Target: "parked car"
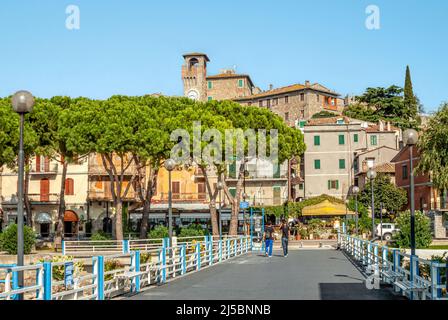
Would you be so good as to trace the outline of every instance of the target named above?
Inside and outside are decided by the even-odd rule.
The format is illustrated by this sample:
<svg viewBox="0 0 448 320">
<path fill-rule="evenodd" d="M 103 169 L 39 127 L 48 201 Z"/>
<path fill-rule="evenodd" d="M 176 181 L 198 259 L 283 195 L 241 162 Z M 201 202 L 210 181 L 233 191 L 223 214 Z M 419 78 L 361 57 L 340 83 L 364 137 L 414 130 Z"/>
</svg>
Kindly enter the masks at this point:
<svg viewBox="0 0 448 320">
<path fill-rule="evenodd" d="M 383 223 L 381 229 L 381 224 L 378 224 L 376 227 L 376 235 L 377 237 L 381 237 L 383 240 L 390 241 L 392 240 L 393 235 L 400 231 L 396 226 L 394 223 Z M 381 233 L 382 230 L 382 235 Z"/>
</svg>

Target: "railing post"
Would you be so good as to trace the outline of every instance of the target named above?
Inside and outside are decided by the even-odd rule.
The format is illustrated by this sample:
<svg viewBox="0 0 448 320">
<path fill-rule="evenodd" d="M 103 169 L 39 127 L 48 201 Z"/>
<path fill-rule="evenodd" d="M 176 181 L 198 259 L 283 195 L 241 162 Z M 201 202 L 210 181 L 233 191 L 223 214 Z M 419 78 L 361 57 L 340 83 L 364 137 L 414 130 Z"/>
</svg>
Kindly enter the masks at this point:
<svg viewBox="0 0 448 320">
<path fill-rule="evenodd" d="M 141 251 L 137 250 L 133 252 L 132 257 L 132 265 L 134 272 L 140 272 L 140 252 Z M 138 275 L 132 279 L 132 283 L 134 288 L 134 292 L 139 292 L 140 290 L 140 276 Z"/>
<path fill-rule="evenodd" d="M 167 249 L 164 244 L 161 253 L 161 257 L 162 277 L 162 281 L 163 283 L 166 282 L 167 269 L 166 260 L 166 253 Z"/>
<path fill-rule="evenodd" d="M 231 239 L 227 239 L 227 253 L 226 251 L 227 255 L 227 259 L 229 259 L 231 255 L 230 240 Z"/>
<path fill-rule="evenodd" d="M 434 300 L 438 300 L 439 294 L 438 295 L 439 289 L 437 288 L 439 284 L 439 269 L 434 261 L 431 261 L 430 268 L 431 266 L 431 299 Z"/>
<path fill-rule="evenodd" d="M 40 288 L 40 289 L 36 291 L 36 299 L 39 300 L 43 300 L 44 296 L 44 268 L 42 264 L 42 267 L 36 270 L 36 279 L 37 284 Z"/>
<path fill-rule="evenodd" d="M 123 240 L 122 241 L 122 250 L 123 254 L 126 254 L 130 252 L 129 247 L 129 240 L 125 240 L 127 239 Z"/>
<path fill-rule="evenodd" d="M 95 291 L 96 299 L 99 300 L 104 300 L 104 257 L 102 256 L 96 256 L 98 257 L 93 257 L 93 272 L 95 276 L 94 279 L 96 286 Z"/>
<path fill-rule="evenodd" d="M 237 254 L 237 239 L 233 239 L 234 249 L 234 255 L 236 258 Z"/>
<path fill-rule="evenodd" d="M 374 248 L 373 256 L 375 265 L 376 264 L 378 264 L 378 249 L 379 249 L 377 244 L 375 244 L 373 250 Z"/>
<path fill-rule="evenodd" d="M 213 239 L 210 235 L 209 248 L 209 265 L 212 265 L 213 263 L 214 258 L 213 249 Z"/>
<path fill-rule="evenodd" d="M 61 247 L 62 255 L 65 255 L 66 250 L 65 241 L 66 240 L 62 240 L 61 243 Z"/>
<path fill-rule="evenodd" d="M 393 271 L 398 272 L 398 268 L 400 265 L 400 257 L 398 253 L 398 249 L 393 249 Z"/>
<path fill-rule="evenodd" d="M 410 280 L 411 284 L 414 282 L 416 277 L 419 273 L 419 269 L 418 256 L 415 255 L 411 255 L 410 258 Z M 414 300 L 414 295 L 412 291 L 410 294 L 410 299 L 413 300 Z M 423 291 L 422 294 L 425 294 Z"/>
<path fill-rule="evenodd" d="M 186 272 L 186 246 L 184 243 L 181 247 L 181 257 L 182 265 L 181 274 L 185 274 Z"/>
<path fill-rule="evenodd" d="M 43 263 L 44 273 L 44 290 L 43 299 L 46 300 L 52 300 L 52 263 L 50 262 L 45 262 Z"/>
<path fill-rule="evenodd" d="M 368 243 L 367 252 L 367 264 L 370 265 L 372 264 L 372 254 L 371 256 L 372 250 L 372 243 L 370 242 Z"/>
<path fill-rule="evenodd" d="M 387 264 L 388 260 L 388 247 L 384 246 L 382 249 L 382 264 L 383 268 L 387 267 L 388 263 Z"/>
<path fill-rule="evenodd" d="M 219 247 L 218 251 L 219 249 L 218 253 L 219 257 L 219 262 L 223 261 L 222 260 L 222 239 L 220 239 L 219 242 Z"/>
<path fill-rule="evenodd" d="M 248 239 L 246 235 L 245 240 L 245 251 L 247 254 L 249 250 L 248 243 Z"/>
<path fill-rule="evenodd" d="M 202 244 L 198 243 L 196 245 L 196 269 L 199 270 L 200 270 L 201 266 L 201 245 Z"/>
</svg>

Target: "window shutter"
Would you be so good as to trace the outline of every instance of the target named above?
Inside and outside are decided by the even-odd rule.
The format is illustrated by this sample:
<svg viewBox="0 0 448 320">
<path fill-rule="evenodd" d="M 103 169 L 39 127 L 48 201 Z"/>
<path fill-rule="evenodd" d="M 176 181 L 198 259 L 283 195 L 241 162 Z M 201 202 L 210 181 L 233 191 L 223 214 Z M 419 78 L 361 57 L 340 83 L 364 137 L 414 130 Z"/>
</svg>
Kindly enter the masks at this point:
<svg viewBox="0 0 448 320">
<path fill-rule="evenodd" d="M 328 190 L 332 189 L 331 188 L 331 180 L 328 180 Z"/>
<path fill-rule="evenodd" d="M 236 195 L 236 188 L 229 188 L 229 192 L 232 196 L 233 197 L 237 196 Z"/>
<path fill-rule="evenodd" d="M 41 164 L 41 156 L 36 156 L 36 170 L 34 171 L 39 172 L 40 172 Z"/>
<path fill-rule="evenodd" d="M 354 142 L 358 142 L 358 134 L 354 134 Z"/>
<path fill-rule="evenodd" d="M 344 135 L 339 135 L 339 145 L 344 145 L 345 144 L 345 140 Z"/>
<path fill-rule="evenodd" d="M 336 180 L 336 188 L 338 191 L 339 187 L 339 180 Z"/>
<path fill-rule="evenodd" d="M 273 174 L 273 178 L 280 178 L 280 165 L 278 162 L 277 164 L 273 164 L 273 170 L 274 170 Z"/>
<path fill-rule="evenodd" d="M 229 177 L 234 178 L 236 178 L 236 161 L 232 162 L 229 166 Z"/>
</svg>

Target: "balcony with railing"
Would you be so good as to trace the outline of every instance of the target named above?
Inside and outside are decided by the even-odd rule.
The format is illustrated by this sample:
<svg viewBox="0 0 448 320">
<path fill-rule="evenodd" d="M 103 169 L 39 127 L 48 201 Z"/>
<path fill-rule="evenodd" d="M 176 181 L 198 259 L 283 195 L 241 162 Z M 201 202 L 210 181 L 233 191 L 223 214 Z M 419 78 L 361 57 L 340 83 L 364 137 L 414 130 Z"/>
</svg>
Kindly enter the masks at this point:
<svg viewBox="0 0 448 320">
<path fill-rule="evenodd" d="M 36 205 L 41 204 L 55 204 L 59 203 L 59 199 L 60 199 L 59 193 L 37 193 L 33 194 L 28 194 L 27 197 L 31 203 L 32 204 Z M 18 201 L 18 198 L 16 194 L 13 194 L 9 196 L 2 196 L 0 197 L 2 205 L 17 205 Z"/>
<path fill-rule="evenodd" d="M 59 193 L 40 193 L 38 194 L 28 194 L 28 198 L 32 204 L 57 204 L 59 201 Z"/>
<path fill-rule="evenodd" d="M 194 203 L 208 203 L 208 198 L 206 193 L 172 193 L 172 200 L 173 202 Z M 163 203 L 168 202 L 169 197 L 168 193 L 161 193 L 159 194 L 154 196 L 153 201 L 155 203 Z"/>
<path fill-rule="evenodd" d="M 88 173 L 91 175 L 108 175 L 108 174 L 103 164 L 103 161 L 101 155 L 95 154 L 90 154 L 88 162 Z M 112 161 L 118 172 L 121 173 L 121 168 L 123 165 L 124 174 L 127 175 L 133 175 L 137 173 L 137 167 L 133 161 L 128 167 L 129 161 L 132 161 L 130 157 L 123 160 L 123 164 L 121 162 L 121 158 L 117 156 L 114 156 Z M 109 167 L 108 163 L 106 167 Z"/>
<path fill-rule="evenodd" d="M 274 180 L 287 180 L 288 176 L 287 172 L 275 172 L 273 173 L 269 171 L 246 171 L 245 180 L 259 180 L 263 181 Z M 230 181 L 238 179 L 237 175 L 229 174 L 226 180 L 230 180 Z"/>
<path fill-rule="evenodd" d="M 88 169 L 88 173 L 91 175 L 108 175 L 108 173 L 105 168 L 102 164 L 95 164 L 89 163 Z M 137 167 L 133 164 L 132 164 L 125 170 L 124 175 L 135 175 L 137 172 Z M 120 166 L 118 166 L 118 173 L 122 172 L 120 171 Z"/>
<path fill-rule="evenodd" d="M 109 181 L 102 181 L 98 186 L 98 182 L 92 182 L 89 184 L 88 197 L 89 200 L 102 201 L 111 201 L 113 200 L 111 188 L 111 185 Z M 131 201 L 137 199 L 137 195 L 134 189 L 131 187 L 123 198 L 125 200 Z M 122 188 L 122 193 L 123 195 L 127 187 L 125 183 Z"/>
<path fill-rule="evenodd" d="M 53 164 L 38 165 L 34 164 L 32 165 L 30 170 L 30 174 L 35 175 L 54 175 L 58 173 L 58 164 L 56 163 L 51 163 Z"/>
</svg>

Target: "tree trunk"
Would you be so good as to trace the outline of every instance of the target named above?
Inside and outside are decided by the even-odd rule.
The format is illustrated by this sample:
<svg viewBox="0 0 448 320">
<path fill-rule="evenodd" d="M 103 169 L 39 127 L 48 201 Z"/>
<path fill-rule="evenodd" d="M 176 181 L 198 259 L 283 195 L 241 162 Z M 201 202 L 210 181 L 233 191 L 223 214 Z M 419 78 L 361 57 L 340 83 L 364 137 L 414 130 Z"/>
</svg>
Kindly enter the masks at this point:
<svg viewBox="0 0 448 320">
<path fill-rule="evenodd" d="M 230 224 L 229 229 L 229 235 L 237 235 L 238 231 L 238 223 L 239 209 L 243 184 L 243 181 L 245 172 L 245 162 L 243 161 L 240 165 L 238 179 L 236 186 L 236 195 L 231 203 L 232 204 L 231 208 L 232 208 Z"/>
<path fill-rule="evenodd" d="M 219 227 L 217 213 L 216 205 L 216 201 L 215 199 L 211 199 L 210 202 L 210 211 L 212 228 L 212 232 L 213 236 L 219 236 Z"/>
<path fill-rule="evenodd" d="M 67 173 L 68 163 L 64 160 L 62 163 L 62 171 L 61 182 L 59 200 L 58 212 L 57 227 L 55 240 L 55 244 L 56 243 L 60 244 L 64 236 L 63 233 L 64 216 L 66 207 L 65 204 L 65 182 Z"/>
<path fill-rule="evenodd" d="M 119 200 L 118 198 L 115 204 L 116 213 L 115 214 L 115 232 L 116 240 L 122 240 L 124 239 L 123 232 L 122 213 L 122 208 L 123 204 L 121 198 Z"/>
<path fill-rule="evenodd" d="M 219 228 L 217 215 L 216 204 L 216 198 L 219 192 L 216 187 L 216 190 L 212 190 L 211 187 L 209 177 L 207 171 L 207 166 L 203 165 L 198 165 L 201 170 L 203 174 L 205 181 L 206 189 L 209 196 L 209 205 L 211 220 L 212 230 L 212 234 L 215 236 L 219 236 Z M 219 177 L 218 182 L 221 181 L 221 173 L 217 173 Z"/>
<path fill-rule="evenodd" d="M 148 223 L 152 197 L 156 191 L 157 176 L 159 171 L 156 167 L 155 169 L 151 169 L 149 180 L 148 179 L 146 190 L 143 201 L 144 202 L 140 232 L 140 239 L 146 239 L 147 237 L 149 222 Z"/>
<path fill-rule="evenodd" d="M 25 171 L 24 192 L 24 203 L 27 220 L 26 225 L 30 226 L 28 227 L 33 227 L 32 214 L 31 206 L 28 194 L 29 194 L 30 171 L 29 168 L 29 157 L 26 157 L 25 160 L 26 167 Z"/>
</svg>

